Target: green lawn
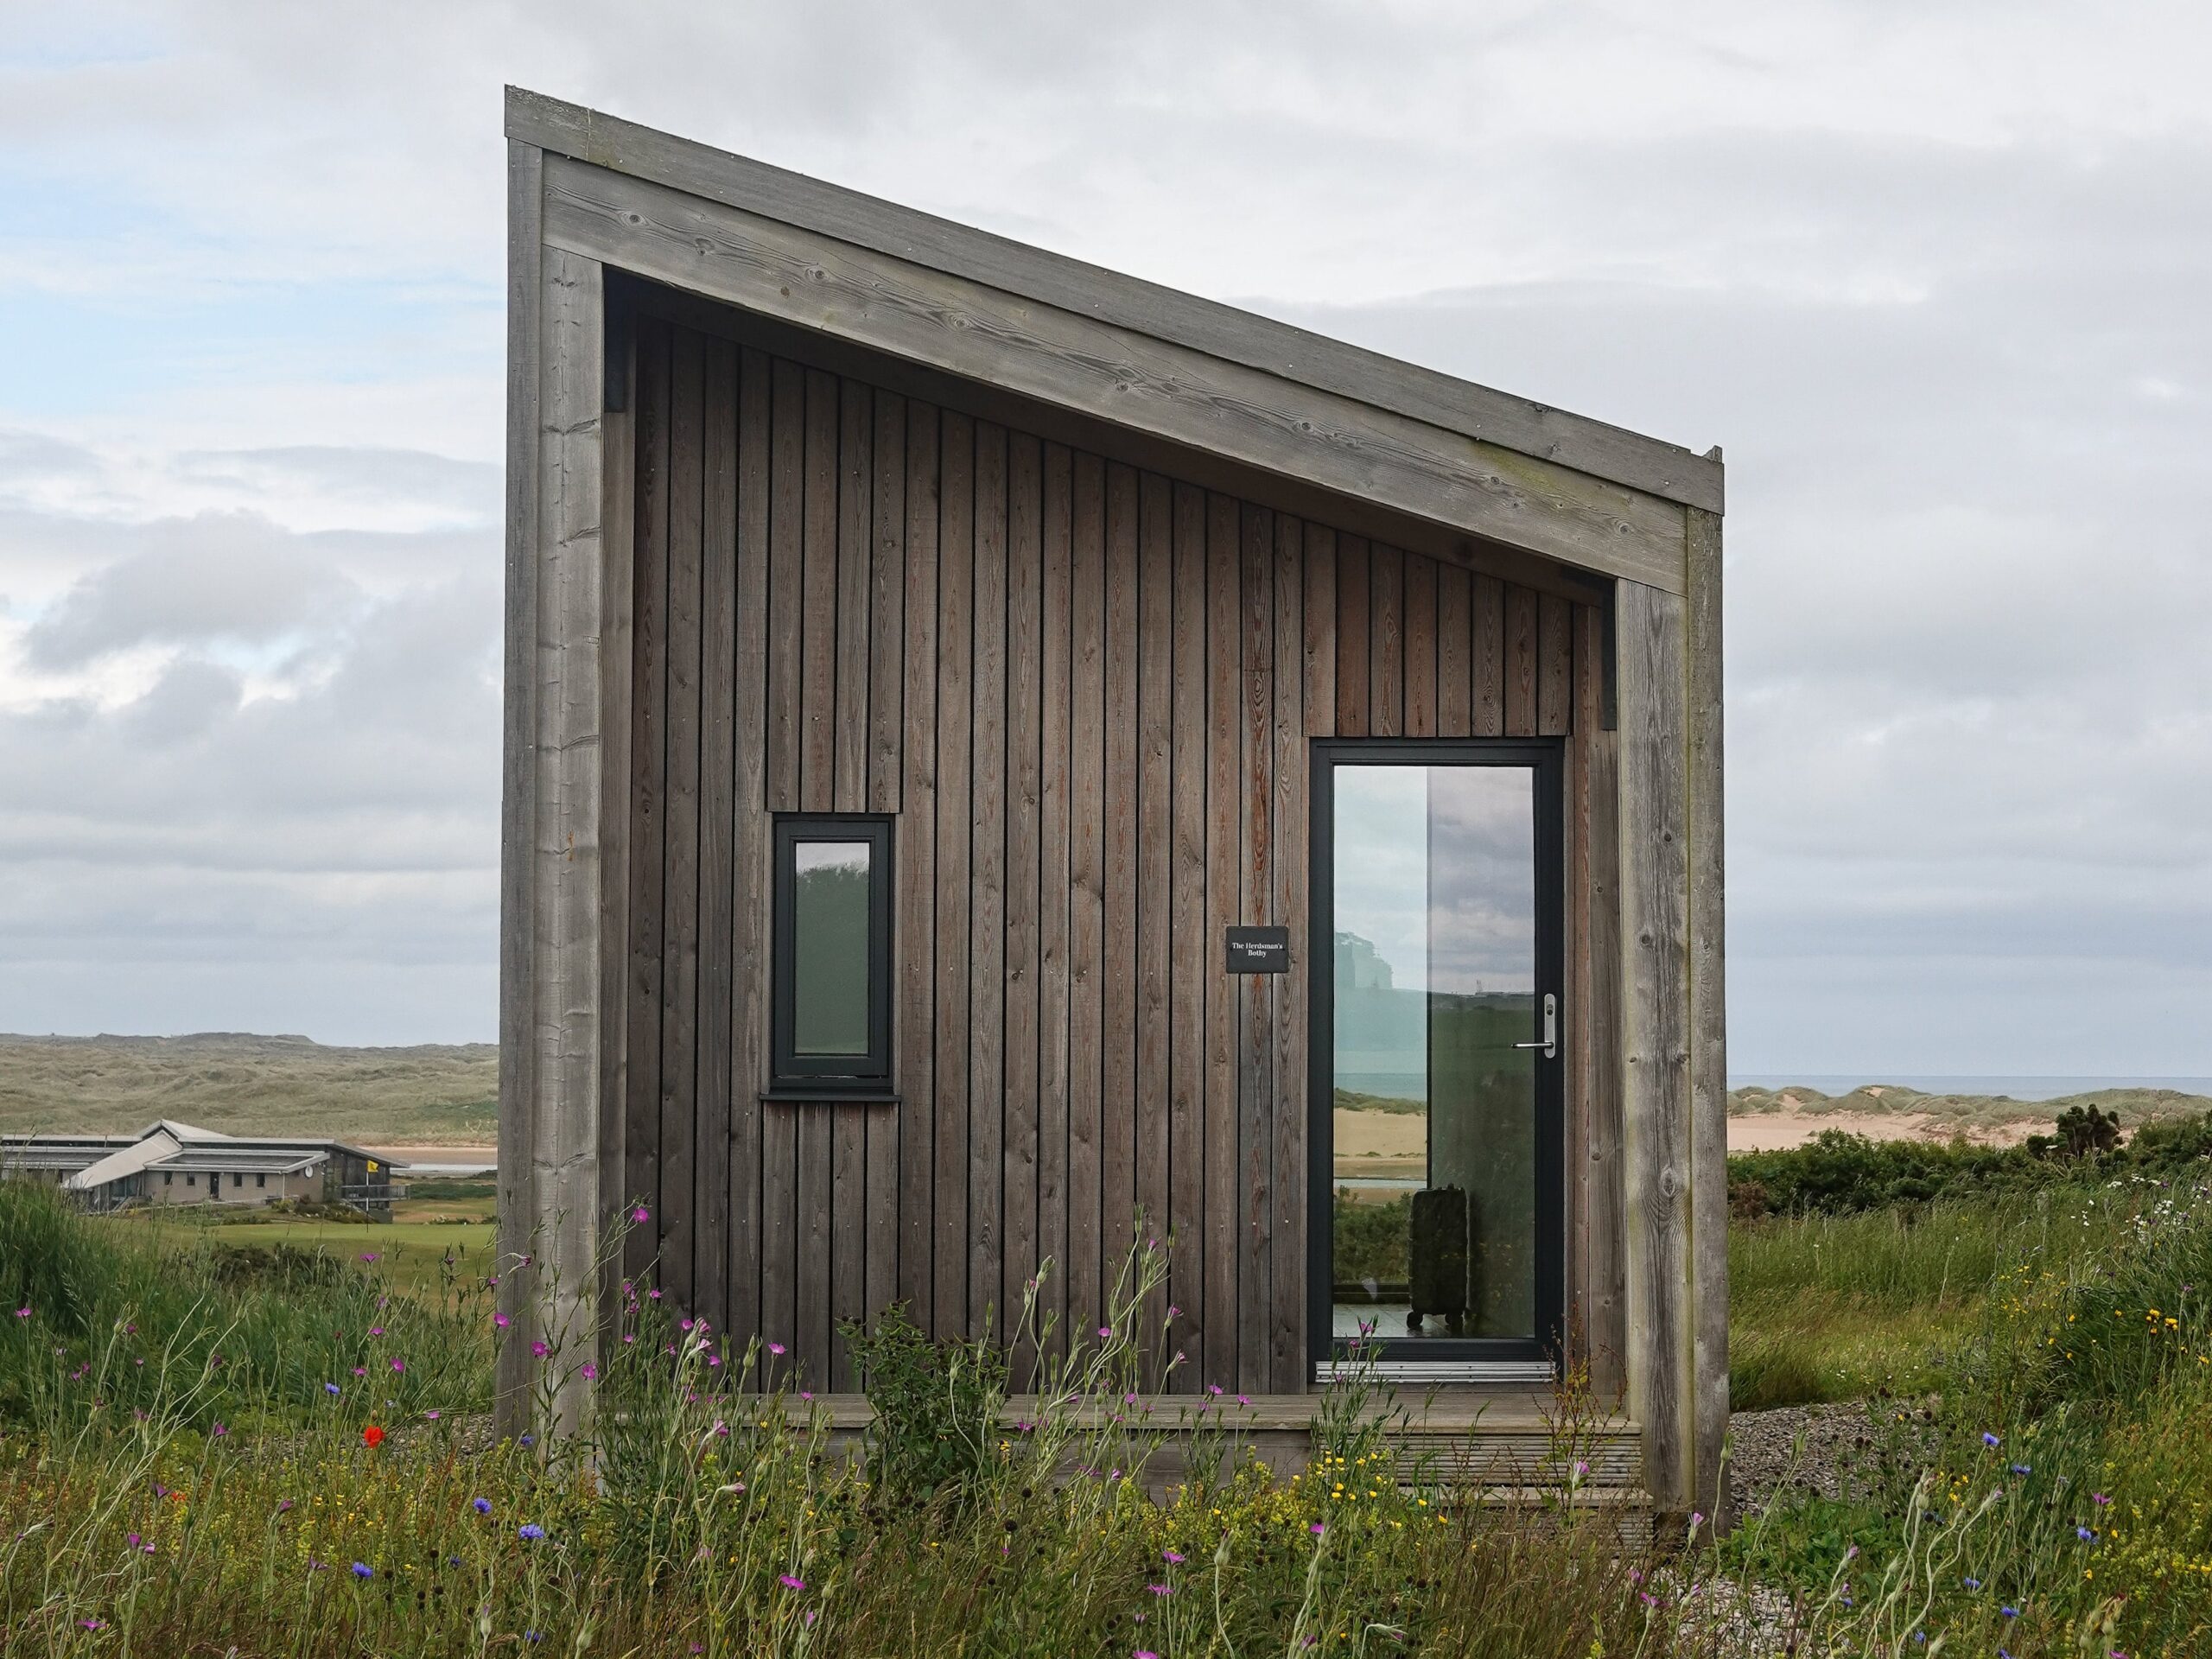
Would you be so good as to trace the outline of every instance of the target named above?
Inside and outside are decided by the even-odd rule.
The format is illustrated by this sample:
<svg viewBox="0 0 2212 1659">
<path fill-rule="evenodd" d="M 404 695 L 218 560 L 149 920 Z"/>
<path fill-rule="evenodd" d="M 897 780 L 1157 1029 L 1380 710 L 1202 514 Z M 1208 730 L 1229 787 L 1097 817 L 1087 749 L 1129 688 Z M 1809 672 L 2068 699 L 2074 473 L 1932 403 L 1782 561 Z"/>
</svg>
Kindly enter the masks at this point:
<svg viewBox="0 0 2212 1659">
<path fill-rule="evenodd" d="M 149 1232 L 167 1250 L 190 1251 L 287 1245 L 370 1269 L 399 1290 L 416 1294 L 435 1294 L 442 1283 L 449 1255 L 453 1274 L 462 1283 L 480 1283 L 495 1270 L 495 1224 L 489 1219 L 490 1204 L 482 1200 L 428 1201 L 399 1205 L 391 1223 L 368 1224 L 247 1212 L 235 1220 L 193 1215 L 183 1218 L 142 1211 L 109 1224 Z"/>
</svg>

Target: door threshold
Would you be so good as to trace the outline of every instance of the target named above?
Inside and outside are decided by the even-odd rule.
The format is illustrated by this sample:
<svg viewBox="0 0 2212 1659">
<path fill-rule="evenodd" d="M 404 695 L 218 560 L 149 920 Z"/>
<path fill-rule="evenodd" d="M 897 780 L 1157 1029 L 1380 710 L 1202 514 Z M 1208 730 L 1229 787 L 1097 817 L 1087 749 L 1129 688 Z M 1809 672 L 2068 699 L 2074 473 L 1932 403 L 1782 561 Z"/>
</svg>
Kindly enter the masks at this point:
<svg viewBox="0 0 2212 1659">
<path fill-rule="evenodd" d="M 1421 1360 L 1331 1361 L 1315 1362 L 1313 1380 L 1321 1386 L 1368 1376 L 1389 1382 L 1481 1384 L 1485 1383 L 1553 1383 L 1556 1379 L 1556 1367 L 1549 1359 L 1479 1361 Z"/>
</svg>

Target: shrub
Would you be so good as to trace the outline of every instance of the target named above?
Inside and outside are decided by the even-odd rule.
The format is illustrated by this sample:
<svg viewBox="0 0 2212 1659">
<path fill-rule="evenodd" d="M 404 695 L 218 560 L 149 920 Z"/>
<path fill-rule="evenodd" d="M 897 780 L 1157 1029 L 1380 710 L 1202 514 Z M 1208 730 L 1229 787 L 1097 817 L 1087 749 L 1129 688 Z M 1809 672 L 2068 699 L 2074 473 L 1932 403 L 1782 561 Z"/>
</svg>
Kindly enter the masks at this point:
<svg viewBox="0 0 2212 1659">
<path fill-rule="evenodd" d="M 1007 1395 L 1007 1369 L 1005 1355 L 982 1341 L 933 1341 L 916 1326 L 903 1303 L 888 1307 L 870 1332 L 856 1321 L 839 1326 L 866 1381 L 866 1391 L 874 1414 L 866 1439 L 873 1479 L 887 1497 L 895 1501 L 928 1499 L 944 1491 L 972 1492 L 992 1470 L 999 1409 Z"/>
</svg>

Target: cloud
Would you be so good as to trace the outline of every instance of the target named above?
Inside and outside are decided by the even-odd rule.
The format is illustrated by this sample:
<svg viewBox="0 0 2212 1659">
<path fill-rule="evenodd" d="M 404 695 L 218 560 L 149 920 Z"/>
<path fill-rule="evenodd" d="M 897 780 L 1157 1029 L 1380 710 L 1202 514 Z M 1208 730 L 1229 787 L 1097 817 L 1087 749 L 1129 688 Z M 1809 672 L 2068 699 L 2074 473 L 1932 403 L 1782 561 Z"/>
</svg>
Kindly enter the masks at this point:
<svg viewBox="0 0 2212 1659">
<path fill-rule="evenodd" d="M 65 1028 L 241 1025 L 396 1040 L 491 1032 L 495 934 L 503 152 L 498 87 L 512 79 L 1173 284 L 1221 296 L 1513 391 L 1727 455 L 1732 1044 L 1744 1069 L 2212 1071 L 2201 1007 L 2212 982 L 2212 538 L 2199 497 L 2212 435 L 2212 137 L 2202 118 L 2212 17 L 2193 7 L 1694 0 L 1655 13 L 1592 3 L 1136 2 L 1107 14 L 983 3 L 633 9 L 620 20 L 582 0 L 334 11 L 212 0 L 110 0 L 35 19 L 0 59 L 0 308 L 18 348 L 0 404 L 0 1001 Z"/>
<path fill-rule="evenodd" d="M 78 582 L 24 633 L 24 654 L 32 668 L 50 671 L 84 666 L 101 657 L 138 645 L 267 645 L 344 620 L 358 604 L 358 591 L 327 560 L 296 545 L 276 528 L 246 514 L 211 515 L 165 526 L 167 545 L 107 565 Z"/>
</svg>

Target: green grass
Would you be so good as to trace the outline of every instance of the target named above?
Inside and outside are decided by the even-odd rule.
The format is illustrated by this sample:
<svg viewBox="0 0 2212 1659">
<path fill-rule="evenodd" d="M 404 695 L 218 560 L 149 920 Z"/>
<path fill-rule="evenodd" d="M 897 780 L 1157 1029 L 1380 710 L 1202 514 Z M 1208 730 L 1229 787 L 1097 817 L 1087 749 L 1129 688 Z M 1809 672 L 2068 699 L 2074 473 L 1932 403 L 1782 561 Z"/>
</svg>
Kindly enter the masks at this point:
<svg viewBox="0 0 2212 1659">
<path fill-rule="evenodd" d="M 0 1622 L 10 1653 L 468 1654 L 1071 1654 L 1091 1659 L 1406 1652 L 1573 1656 L 1706 1652 L 1680 1629 L 1684 1585 L 1746 1581 L 1795 1592 L 1814 1633 L 1800 1652 L 2061 1656 L 2212 1652 L 2212 1193 L 2196 1182 L 2138 1179 L 1995 1200 L 1748 1224 L 1732 1237 L 1736 1402 L 1912 1394 L 1884 1401 L 1851 1503 L 1784 1497 L 1721 1545 L 1696 1535 L 1668 1568 L 1624 1556 L 1591 1525 L 1478 1524 L 1452 1488 L 1396 1486 L 1347 1386 L 1330 1400 L 1319 1465 L 1294 1481 L 1238 1460 L 1232 1433 L 1198 1446 L 1229 1452 L 1224 1475 L 1148 1496 L 1160 1435 L 1122 1406 L 1139 1372 L 1131 1332 L 1162 1267 L 1141 1253 L 1117 1292 L 1110 1341 L 1077 1351 L 1027 1429 L 1001 1426 L 993 1357 L 897 1338 L 878 1351 L 898 1384 L 880 1393 L 878 1486 L 785 1397 L 732 1396 L 719 1386 L 751 1356 L 709 1368 L 704 1332 L 675 1331 L 640 1294 L 597 1366 L 595 1440 L 473 1450 L 462 1427 L 486 1402 L 493 1334 L 480 1280 L 418 1271 L 414 1255 L 479 1222 L 164 1226 L 86 1219 L 31 1185 L 0 1185 L 0 1299 L 29 1313 L 0 1320 Z M 542 1382 L 579 1374 L 587 1355 L 557 1342 L 537 1368 Z M 242 1276 L 229 1267 L 256 1248 L 270 1256 Z"/>
<path fill-rule="evenodd" d="M 195 1211 L 179 1215 L 148 1210 L 96 1221 L 92 1225 L 149 1242 L 160 1249 L 191 1256 L 211 1252 L 268 1250 L 280 1245 L 324 1257 L 351 1270 L 373 1268 L 376 1278 L 411 1294 L 433 1295 L 448 1277 L 480 1281 L 495 1271 L 496 1230 L 481 1202 L 410 1202 L 394 1207 L 397 1219 L 386 1224 L 273 1214 L 264 1210 L 242 1210 L 234 1214 Z"/>
<path fill-rule="evenodd" d="M 790 1396 L 734 1395 L 717 1385 L 753 1365 L 749 1349 L 717 1368 L 703 1329 L 678 1330 L 649 1298 L 631 1298 L 588 1384 L 597 1400 L 595 1439 L 467 1451 L 455 1421 L 467 1393 L 395 1398 L 367 1382 L 296 1400 L 264 1385 L 280 1356 L 242 1337 L 216 1369 L 176 1308 L 203 1307 L 207 1329 L 232 1329 L 238 1312 L 200 1251 L 156 1249 L 150 1232 L 93 1225 L 29 1187 L 0 1188 L 0 1273 L 71 1256 L 102 1286 L 80 1306 L 34 1265 L 25 1319 L 0 1326 L 0 1376 L 40 1382 L 0 1406 L 0 1628 L 11 1654 L 591 1654 L 1069 1656 L 1450 1653 L 1625 1655 L 1668 1640 L 1680 1609 L 1646 1602 L 1648 1574 L 1596 1523 L 1493 1527 L 1451 1507 L 1442 1489 L 1400 1490 L 1349 1386 L 1336 1395 L 1314 1471 L 1285 1480 L 1238 1454 L 1233 1431 L 1201 1437 L 1197 1476 L 1154 1501 L 1147 1471 L 1164 1434 L 1120 1405 L 1137 1387 L 1139 1313 L 1163 1286 L 1164 1254 L 1140 1252 L 1115 1290 L 1106 1342 L 1074 1347 L 1046 1382 L 1050 1403 L 1019 1431 L 1001 1426 L 996 1367 L 907 1337 L 880 1351 L 912 1386 L 880 1399 L 879 1484 L 831 1446 Z M 432 1316 L 392 1285 L 348 1273 L 264 1285 L 255 1294 L 300 1327 L 376 1317 L 422 1338 Z M 74 1370 L 98 1351 L 152 1348 L 132 1412 L 116 1411 L 111 1360 Z M 537 1368 L 547 1382 L 581 1376 L 585 1357 L 556 1343 Z M 210 1399 L 258 1391 L 260 1409 L 213 1417 Z"/>
</svg>

